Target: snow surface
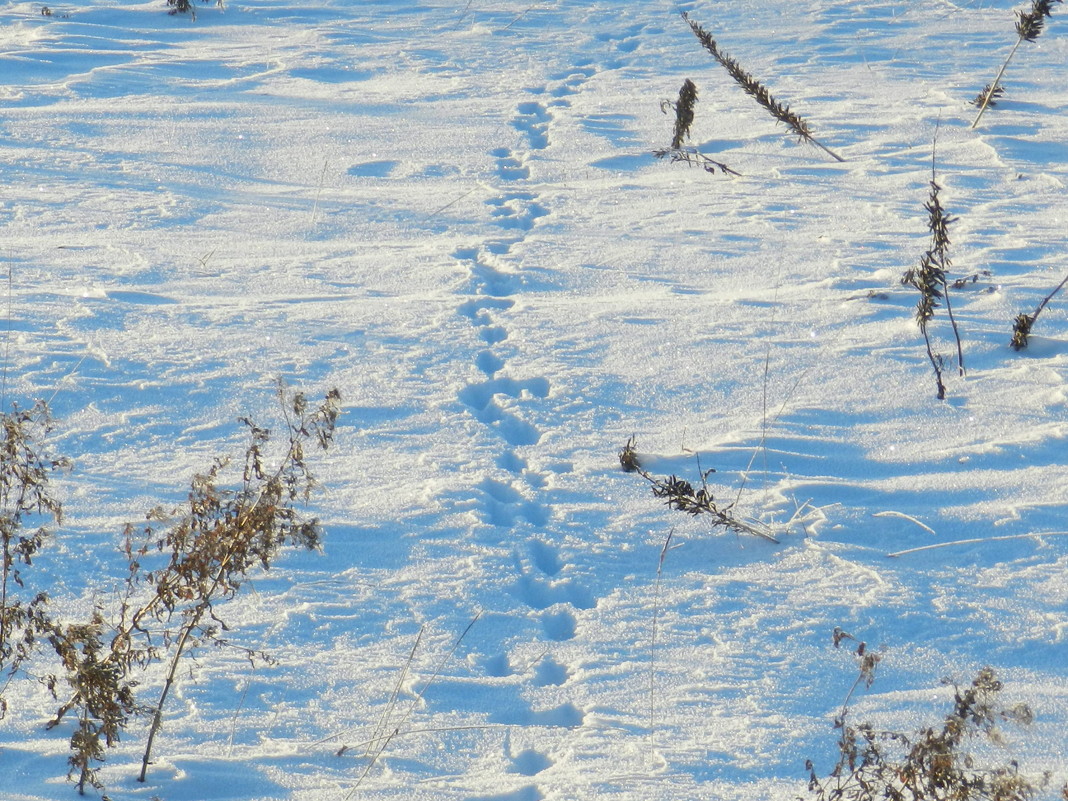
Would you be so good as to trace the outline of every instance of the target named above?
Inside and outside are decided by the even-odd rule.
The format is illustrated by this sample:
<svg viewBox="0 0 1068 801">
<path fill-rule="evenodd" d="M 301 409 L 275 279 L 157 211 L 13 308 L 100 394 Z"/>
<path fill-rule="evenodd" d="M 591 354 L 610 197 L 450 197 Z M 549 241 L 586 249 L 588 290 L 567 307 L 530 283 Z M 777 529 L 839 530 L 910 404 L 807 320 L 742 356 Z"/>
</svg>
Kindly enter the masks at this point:
<svg viewBox="0 0 1068 801">
<path fill-rule="evenodd" d="M 247 0 L 170 17 L 162 1 L 102 0 L 51 5 L 9 0 L 0 7 L 0 252 L 7 266 L 4 401 L 48 399 L 60 423 L 48 447 L 76 464 L 57 484 L 67 517 L 27 578 L 47 587 L 61 621 L 82 620 L 94 603 L 114 610 L 124 574 L 120 532 L 154 505 L 181 502 L 193 474 L 244 445 L 239 416 L 277 422 L 276 379 L 316 397 L 336 386 L 346 402 L 334 450 L 311 463 L 322 487 L 313 504 L 326 529 L 324 553 L 290 553 L 224 608 L 234 643 L 269 652 L 278 664 L 253 666 L 234 649 L 198 650 L 169 705 L 147 784 L 135 780 L 148 721 L 136 721 L 100 771 L 111 799 L 737 799 L 747 801 L 804 796 L 807 758 L 826 774 L 836 757 L 834 719 L 857 672 L 850 655 L 830 643 L 835 625 L 884 650 L 875 685 L 857 697 L 855 715 L 904 732 L 940 721 L 953 691 L 939 680 L 967 681 L 987 663 L 1037 716 L 1031 728 L 1007 730 L 1003 757 L 1032 775 L 1051 770 L 1050 798 L 1068 778 L 1068 498 L 1065 300 L 1055 297 L 1023 353 L 1008 347 L 1014 316 L 1031 311 L 1068 271 L 1067 17 L 1059 5 L 1039 41 L 1021 47 L 1005 75 L 1006 96 L 973 131 L 971 101 L 1016 41 L 1010 1 L 699 0 L 680 4 L 845 161 L 794 140 L 703 51 L 671 2 L 619 0 Z M 11 709 L 0 725 L 0 798 L 20 801 L 71 797 L 65 766 L 70 724 L 43 730 L 55 707 L 29 666 L 5 688 Z M 930 327 L 947 364 L 948 399 L 940 403 L 914 315 L 917 293 L 899 282 L 929 245 L 926 203 L 936 138 L 935 169 L 951 224 L 953 277 L 977 277 L 952 295 L 969 374 L 958 378 L 944 308 Z M 736 535 L 668 509 L 616 457 L 632 434 L 646 469 L 696 482 L 705 469 L 716 498 L 774 531 L 780 543 Z M 649 153 L 670 143 L 672 118 L 659 109 L 688 77 L 700 92 L 691 144 L 743 175 L 733 178 L 657 161 Z M 139 677 L 146 700 L 161 687 L 159 669 Z M 373 764 L 363 743 L 395 731 Z M 976 542 L 888 557 L 887 553 L 963 540 Z"/>
</svg>

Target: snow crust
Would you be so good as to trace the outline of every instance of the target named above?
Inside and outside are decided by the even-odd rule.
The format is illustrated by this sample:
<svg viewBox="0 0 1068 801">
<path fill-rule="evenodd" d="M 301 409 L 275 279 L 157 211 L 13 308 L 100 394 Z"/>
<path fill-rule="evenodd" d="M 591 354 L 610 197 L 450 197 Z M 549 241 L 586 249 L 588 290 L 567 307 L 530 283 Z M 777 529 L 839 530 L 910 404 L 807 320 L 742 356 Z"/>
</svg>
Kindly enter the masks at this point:
<svg viewBox="0 0 1068 801">
<path fill-rule="evenodd" d="M 254 666 L 237 651 L 205 648 L 188 665 L 166 717 L 147 784 L 135 781 L 147 722 L 136 722 L 100 771 L 111 799 L 423 799 L 501 801 L 568 799 L 786 799 L 805 794 L 807 758 L 825 773 L 836 758 L 834 721 L 857 670 L 830 641 L 836 625 L 884 651 L 875 685 L 857 697 L 855 715 L 907 731 L 940 721 L 956 682 L 988 664 L 1037 716 L 1031 728 L 1007 731 L 1006 756 L 1031 775 L 1053 770 L 1049 798 L 1068 780 L 1068 437 L 1066 305 L 1055 296 L 1022 353 L 1008 347 L 1015 315 L 1032 311 L 1068 272 L 1067 20 L 1058 8 L 1041 38 L 1020 48 L 1005 76 L 1006 97 L 972 130 L 972 100 L 1016 41 L 1009 1 L 633 2 L 629 0 L 249 0 L 170 17 L 163 2 L 96 1 L 76 4 L 5 3 L 0 8 L 0 251 L 6 264 L 4 404 L 47 398 L 60 424 L 48 446 L 76 464 L 57 484 L 67 517 L 32 572 L 64 621 L 116 603 L 125 568 L 119 548 L 123 527 L 157 504 L 181 503 L 192 475 L 244 446 L 238 416 L 277 422 L 273 388 L 279 378 L 315 397 L 336 386 L 346 402 L 334 450 L 311 463 L 322 487 L 312 504 L 327 530 L 323 553 L 289 553 L 224 609 L 234 643 L 270 653 L 278 663 Z M 8 684 L 9 715 L 0 724 L 0 796 L 11 801 L 66 798 L 67 726 L 43 730 L 56 705 L 30 674 Z M 939 401 L 914 315 L 917 293 L 899 280 L 929 246 L 926 211 L 932 163 L 952 225 L 953 295 L 968 373 L 960 378 L 944 307 L 930 327 L 946 368 L 948 399 Z M 616 457 L 632 434 L 645 469 L 698 483 L 704 469 L 717 500 L 773 531 L 780 543 L 730 534 L 667 508 Z M 701 48 L 677 11 L 686 11 L 845 160 L 839 164 L 774 122 Z M 690 144 L 742 174 L 733 178 L 654 160 L 650 151 L 669 145 L 673 117 L 660 112 L 688 77 L 700 91 Z M 163 677 L 147 671 L 141 687 L 149 698 Z M 393 733 L 372 763 L 367 742 Z"/>
</svg>

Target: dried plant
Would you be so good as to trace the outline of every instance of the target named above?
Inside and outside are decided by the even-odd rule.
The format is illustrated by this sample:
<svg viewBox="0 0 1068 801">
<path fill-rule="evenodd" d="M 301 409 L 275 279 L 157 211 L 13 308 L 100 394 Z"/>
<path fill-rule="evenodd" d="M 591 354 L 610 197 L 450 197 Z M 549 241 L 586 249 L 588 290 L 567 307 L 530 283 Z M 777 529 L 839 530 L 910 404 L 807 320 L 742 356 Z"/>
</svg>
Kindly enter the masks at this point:
<svg viewBox="0 0 1068 801">
<path fill-rule="evenodd" d="M 1022 313 L 1017 316 L 1014 322 L 1013 336 L 1010 344 L 1017 352 L 1027 347 L 1032 327 L 1040 314 L 1052 299 L 1068 282 L 1068 275 L 1055 289 L 1046 296 L 1038 306 L 1033 314 Z"/>
<path fill-rule="evenodd" d="M 944 399 L 946 393 L 942 371 L 942 359 L 933 352 L 928 326 L 941 300 L 945 302 L 957 347 L 959 374 L 963 376 L 965 371 L 962 345 L 952 308 L 946 274 L 951 265 L 948 250 L 950 244 L 949 225 L 957 219 L 947 215 L 940 201 L 941 186 L 937 182 L 932 154 L 932 175 L 929 185 L 929 198 L 925 205 L 928 215 L 928 227 L 931 232 L 931 246 L 922 256 L 918 267 L 907 270 L 902 277 L 902 283 L 916 288 L 920 293 L 916 314 L 917 323 L 924 337 L 927 354 L 935 372 L 938 399 Z"/>
<path fill-rule="evenodd" d="M 988 83 L 970 103 L 980 108 L 989 107 L 993 108 L 997 106 L 997 100 L 1004 96 L 1004 89 L 999 86 L 995 87 Z"/>
<path fill-rule="evenodd" d="M 307 501 L 315 484 L 305 460 L 305 445 L 313 440 L 324 450 L 330 445 L 340 409 L 340 393 L 333 389 L 319 407 L 311 409 L 303 393 L 288 396 L 280 385 L 279 398 L 284 408 L 288 441 L 286 451 L 273 470 L 266 467 L 266 452 L 272 433 L 243 418 L 250 437 L 237 489 L 229 490 L 219 485 L 228 460 L 217 460 L 207 473 L 194 477 L 186 511 L 158 540 L 157 549 L 168 556 L 167 565 L 142 577 L 154 590 L 148 610 L 138 609 L 131 618 L 133 629 L 147 635 L 140 622 L 149 616 L 166 625 L 177 617 L 179 627 L 167 637 L 170 653 L 163 688 L 154 708 L 138 781 L 144 781 L 162 719 L 162 713 L 183 656 L 200 642 L 218 639 L 219 631 L 228 629 L 216 611 L 215 605 L 236 595 L 251 571 L 258 567 L 267 571 L 284 545 L 315 549 L 320 545 L 321 533 L 318 519 L 305 519 L 293 504 Z"/>
<path fill-rule="evenodd" d="M 718 172 L 727 175 L 739 176 L 740 174 L 723 163 L 715 160 L 695 149 L 685 148 L 678 149 L 662 149 L 653 151 L 653 155 L 658 159 L 667 159 L 672 163 L 684 163 L 694 167 L 698 167 L 711 174 Z"/>
<path fill-rule="evenodd" d="M 716 471 L 711 469 L 702 472 L 700 489 L 695 490 L 691 483 L 673 475 L 667 478 L 657 478 L 642 467 L 636 451 L 636 440 L 632 435 L 618 455 L 621 467 L 626 472 L 635 472 L 650 483 L 654 496 L 662 498 L 668 507 L 694 516 L 707 515 L 711 518 L 713 527 L 720 527 L 739 533 L 751 534 L 778 543 L 776 538 L 758 526 L 736 519 L 731 513 L 733 503 L 720 508 L 707 484 L 707 476 Z"/>
<path fill-rule="evenodd" d="M 697 101 L 697 89 L 695 84 L 687 78 L 680 90 L 678 100 L 674 102 L 665 100 L 661 104 L 661 109 L 665 114 L 670 108 L 675 114 L 673 136 L 670 148 L 654 150 L 653 155 L 658 159 L 669 159 L 671 163 L 684 163 L 690 166 L 697 166 L 713 175 L 717 172 L 727 175 L 740 175 L 725 164 L 711 158 L 692 147 L 684 147 L 683 143 L 688 137 L 695 115 L 694 109 Z"/>
<path fill-rule="evenodd" d="M 868 647 L 866 642 L 857 640 L 852 635 L 845 632 L 839 627 L 835 627 L 832 634 L 833 643 L 835 648 L 840 648 L 844 640 L 852 640 L 857 642 L 854 652 L 859 674 L 845 697 L 840 715 L 836 719 L 836 727 L 843 725 L 849 709 L 849 705 L 855 692 L 862 682 L 865 686 L 870 688 L 874 682 L 876 669 L 882 657 L 878 652 L 873 651 Z"/>
<path fill-rule="evenodd" d="M 65 667 L 73 693 L 48 726 L 54 726 L 70 711 L 78 708 L 80 723 L 71 742 L 73 764 L 79 766 L 79 788 L 95 783 L 91 765 L 103 759 L 104 747 L 114 744 L 133 711 L 145 711 L 152 717 L 138 780 L 144 782 L 164 710 L 184 656 L 202 643 L 229 644 L 219 635 L 227 629 L 217 605 L 236 596 L 251 572 L 258 568 L 269 569 L 282 547 L 289 545 L 317 549 L 322 534 L 317 519 L 306 519 L 295 506 L 308 500 L 315 483 L 306 462 L 305 449 L 310 442 L 325 450 L 331 444 L 340 409 L 340 393 L 332 389 L 320 405 L 312 408 L 303 394 L 289 394 L 280 384 L 278 392 L 285 421 L 287 441 L 270 469 L 271 432 L 244 418 L 250 441 L 241 464 L 232 468 L 228 459 L 217 459 L 208 471 L 193 478 L 186 508 L 170 514 L 158 508 L 149 513 L 149 523 L 141 532 L 145 543 L 135 547 L 133 526 L 126 531 L 126 553 L 129 563 L 125 597 L 108 643 L 102 644 L 103 620 L 98 612 L 89 625 L 56 630 L 52 642 Z M 146 708 L 133 705 L 133 669 L 164 660 L 164 682 L 158 701 Z M 242 648 L 250 658 L 263 656 Z M 232 489 L 225 486 L 234 472 Z"/>
<path fill-rule="evenodd" d="M 196 10 L 191 0 L 167 0 L 167 6 L 171 9 L 168 13 L 172 15 L 183 13 L 190 13 L 194 22 L 196 18 Z"/>
<path fill-rule="evenodd" d="M 819 778 L 811 761 L 805 763 L 810 776 L 807 790 L 820 801 L 1030 801 L 1048 781 L 1048 774 L 1035 780 L 1021 775 L 1015 762 L 1010 760 L 1006 765 L 989 765 L 964 749 L 969 741 L 981 735 L 994 745 L 1002 743 L 998 724 L 1005 722 L 1026 725 L 1034 719 L 1030 709 L 1022 704 L 1007 709 L 998 700 L 1002 685 L 991 668 L 983 668 L 968 687 L 954 687 L 953 707 L 940 726 L 924 728 L 914 735 L 877 729 L 869 723 L 853 725 L 847 721 L 849 696 L 842 712 L 835 720 L 835 727 L 839 732 L 839 759 L 826 779 Z M 863 679 L 870 685 L 875 663 L 864 663 L 863 658 L 869 654 L 862 645 L 857 650 L 861 673 L 854 687 Z M 840 642 L 836 628 L 836 646 Z"/>
<path fill-rule="evenodd" d="M 674 132 L 671 145 L 671 149 L 678 149 L 682 147 L 685 140 L 689 137 L 689 133 L 695 117 L 695 106 L 698 98 L 696 85 L 687 78 L 681 86 L 677 102 L 664 101 L 660 107 L 665 114 L 670 107 L 675 113 Z"/>
<path fill-rule="evenodd" d="M 95 609 L 88 624 L 55 626 L 49 639 L 66 673 L 66 680 L 75 694 L 67 709 L 78 709 L 76 728 L 71 736 L 68 779 L 75 782 L 80 794 L 84 794 L 87 786 L 100 790 L 104 787 L 97 777 L 97 766 L 105 760 L 105 749 L 117 744 L 131 717 L 138 710 L 133 690 L 137 683 L 127 679 L 127 668 L 121 659 L 115 659 L 115 643 L 105 641 L 108 628 L 100 609 Z M 47 682 L 54 695 L 57 680 L 51 676 Z"/>
<path fill-rule="evenodd" d="M 972 124 L 972 129 L 976 128 L 986 109 L 994 104 L 993 100 L 998 97 L 1001 78 L 1021 43 L 1025 41 L 1030 42 L 1035 42 L 1044 29 L 1046 17 L 1050 19 L 1054 2 L 1059 3 L 1063 0 L 1032 0 L 1031 8 L 1027 12 L 1017 10 L 1015 28 L 1018 38 L 1012 49 L 1006 58 L 992 83 L 987 85 L 979 97 L 984 99 L 980 106 L 979 111 Z"/>
<path fill-rule="evenodd" d="M 43 546 L 48 533 L 43 526 L 26 532 L 26 526 L 45 518 L 61 521 L 61 503 L 52 494 L 49 486 L 50 474 L 67 464 L 65 460 L 52 458 L 42 452 L 42 441 L 52 429 L 52 420 L 46 402 L 38 401 L 30 410 L 16 407 L 0 416 L 0 554 L 0 670 L 8 671 L 8 681 L 31 654 L 38 638 L 51 632 L 51 622 L 46 610 L 48 598 L 46 592 L 29 590 L 27 600 L 18 597 L 26 588 L 23 572 Z M 7 707 L 3 692 L 4 686 L 0 684 L 0 719 L 6 714 Z"/>
<path fill-rule="evenodd" d="M 167 0 L 167 5 L 170 9 L 169 14 L 173 16 L 182 13 L 189 13 L 192 21 L 196 21 L 197 15 L 195 6 L 192 0 Z M 221 9 L 224 4 L 223 0 L 216 0 L 216 5 Z M 201 0 L 205 4 L 212 0 Z"/>
<path fill-rule="evenodd" d="M 774 99 L 769 90 L 741 66 L 736 60 L 720 49 L 716 42 L 708 32 L 682 12 L 682 16 L 702 45 L 744 91 L 752 97 L 776 119 L 785 124 L 803 141 L 819 148 L 839 162 L 845 160 L 815 139 L 807 122 L 783 104 Z"/>
</svg>

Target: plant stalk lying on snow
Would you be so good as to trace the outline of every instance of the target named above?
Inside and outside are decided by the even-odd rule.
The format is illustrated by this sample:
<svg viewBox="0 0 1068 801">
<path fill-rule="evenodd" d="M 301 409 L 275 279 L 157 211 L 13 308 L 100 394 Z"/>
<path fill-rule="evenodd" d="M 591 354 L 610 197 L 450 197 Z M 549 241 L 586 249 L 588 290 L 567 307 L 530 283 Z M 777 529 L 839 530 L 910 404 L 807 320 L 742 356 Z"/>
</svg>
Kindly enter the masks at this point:
<svg viewBox="0 0 1068 801">
<path fill-rule="evenodd" d="M 1034 42 L 1045 28 L 1045 18 L 1051 17 L 1052 7 L 1053 2 L 1062 2 L 1062 0 L 1032 0 L 1031 9 L 1026 12 L 1016 11 L 1017 19 L 1015 25 L 1018 38 L 1015 44 L 1003 63 L 993 82 L 986 87 L 977 99 L 981 99 L 979 111 L 970 128 L 976 128 L 986 109 L 994 104 L 994 99 L 1000 95 L 999 82 L 1021 43 L 1025 41 Z"/>
<path fill-rule="evenodd" d="M 829 149 L 814 138 L 807 123 L 789 108 L 775 100 L 768 89 L 743 68 L 737 61 L 719 48 L 712 36 L 699 25 L 690 19 L 686 13 L 682 12 L 682 16 L 702 45 L 727 71 L 734 80 L 745 92 L 751 96 L 774 117 L 785 124 L 803 141 L 819 148 L 839 162 L 844 162 L 843 158 Z"/>
<path fill-rule="evenodd" d="M 700 168 L 711 174 L 718 172 L 728 175 L 740 176 L 740 174 L 723 163 L 710 158 L 705 154 L 695 149 L 682 148 L 678 149 L 666 149 L 654 150 L 652 154 L 658 159 L 669 159 L 671 163 L 683 163 Z"/>
<path fill-rule="evenodd" d="M 972 101 L 972 104 L 980 108 L 997 106 L 997 100 L 1001 98 L 1004 94 L 1003 88 L 999 86 L 996 87 L 988 83 Z"/>
<path fill-rule="evenodd" d="M 714 526 L 720 526 L 732 531 L 754 535 L 778 543 L 774 536 L 758 527 L 737 519 L 730 514 L 733 503 L 721 509 L 716 503 L 713 495 L 704 481 L 713 470 L 705 471 L 702 475 L 702 487 L 696 491 L 689 482 L 672 475 L 667 479 L 658 478 L 652 475 L 641 466 L 635 447 L 635 438 L 631 437 L 619 454 L 619 460 L 624 472 L 635 472 L 651 484 L 653 494 L 657 497 L 664 498 L 668 507 L 696 516 L 703 514 L 711 516 Z"/>
<path fill-rule="evenodd" d="M 1011 346 L 1018 351 L 1027 347 L 1030 333 L 1037 318 L 1050 301 L 1068 282 L 1068 275 L 1054 290 L 1045 297 L 1036 309 L 1034 313 L 1030 315 L 1022 313 L 1015 319 Z"/>
</svg>

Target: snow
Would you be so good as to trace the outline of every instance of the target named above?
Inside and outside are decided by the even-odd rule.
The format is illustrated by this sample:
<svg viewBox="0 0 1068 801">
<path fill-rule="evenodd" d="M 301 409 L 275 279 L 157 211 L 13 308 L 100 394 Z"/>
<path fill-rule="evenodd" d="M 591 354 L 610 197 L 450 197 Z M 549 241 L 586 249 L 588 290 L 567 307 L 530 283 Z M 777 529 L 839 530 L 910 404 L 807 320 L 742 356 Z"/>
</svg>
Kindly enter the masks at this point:
<svg viewBox="0 0 1068 801">
<path fill-rule="evenodd" d="M 884 651 L 875 683 L 855 698 L 855 715 L 904 731 L 940 721 L 952 696 L 942 677 L 965 683 L 985 664 L 1037 715 L 1031 728 L 1007 729 L 1004 753 L 1030 775 L 1053 770 L 1049 798 L 1068 780 L 1068 463 L 1068 330 L 1061 296 L 1041 314 L 1025 352 L 1009 348 L 1014 316 L 1032 311 L 1068 272 L 1068 119 L 1062 82 L 1068 42 L 1059 6 L 1039 40 L 1021 46 L 1005 75 L 1006 97 L 973 130 L 970 100 L 991 80 L 1016 39 L 1008 0 L 631 2 L 492 0 L 249 0 L 170 17 L 162 0 L 42 5 L 11 0 L 0 7 L 0 251 L 7 266 L 4 406 L 46 398 L 59 422 L 47 446 L 75 463 L 56 483 L 66 517 L 25 579 L 49 590 L 57 619 L 82 620 L 95 603 L 114 613 L 125 573 L 121 531 L 157 504 L 180 504 L 195 473 L 244 448 L 239 416 L 277 425 L 276 380 L 316 397 L 337 386 L 346 405 L 333 450 L 310 463 L 322 487 L 311 504 L 327 531 L 322 553 L 288 552 L 223 608 L 233 643 L 269 653 L 277 662 L 253 665 L 236 649 L 200 648 L 180 676 L 145 784 L 135 781 L 149 721 L 136 719 L 99 771 L 110 799 L 219 799 L 760 799 L 804 796 L 808 758 L 825 774 L 837 755 L 832 722 L 857 674 L 852 659 L 830 642 L 836 625 Z M 0 726 L 0 797 L 14 801 L 66 798 L 68 723 L 44 730 L 55 708 L 30 665 L 3 689 L 11 709 Z M 929 246 L 926 211 L 933 154 L 942 202 L 951 216 L 953 278 L 977 278 L 952 294 L 968 373 L 960 378 L 944 307 L 930 325 L 936 349 L 946 356 L 947 400 L 939 401 L 914 314 L 917 293 L 899 280 Z M 769 527 L 779 543 L 735 535 L 669 509 L 616 456 L 632 434 L 645 470 L 698 482 L 704 469 L 718 501 Z M 806 122 L 843 163 L 797 139 L 731 82 L 678 16 L 683 10 Z M 673 119 L 659 109 L 689 77 L 700 91 L 691 144 L 742 174 L 735 178 L 657 161 L 650 152 L 669 144 Z M 146 703 L 162 686 L 159 665 L 138 676 Z"/>
</svg>

